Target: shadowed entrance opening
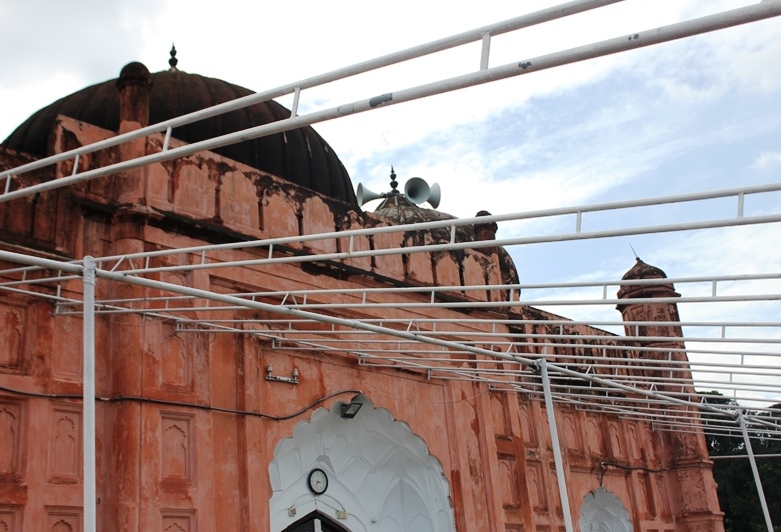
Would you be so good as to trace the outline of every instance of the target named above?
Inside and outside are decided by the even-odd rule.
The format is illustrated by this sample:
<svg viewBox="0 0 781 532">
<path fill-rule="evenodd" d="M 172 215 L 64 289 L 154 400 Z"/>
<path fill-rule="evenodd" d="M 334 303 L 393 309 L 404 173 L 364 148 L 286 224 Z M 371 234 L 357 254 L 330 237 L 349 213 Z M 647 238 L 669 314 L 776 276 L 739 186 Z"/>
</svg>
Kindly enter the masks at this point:
<svg viewBox="0 0 781 532">
<path fill-rule="evenodd" d="M 349 529 L 342 526 L 336 521 L 318 511 L 314 511 L 287 527 L 281 532 L 349 532 Z"/>
</svg>

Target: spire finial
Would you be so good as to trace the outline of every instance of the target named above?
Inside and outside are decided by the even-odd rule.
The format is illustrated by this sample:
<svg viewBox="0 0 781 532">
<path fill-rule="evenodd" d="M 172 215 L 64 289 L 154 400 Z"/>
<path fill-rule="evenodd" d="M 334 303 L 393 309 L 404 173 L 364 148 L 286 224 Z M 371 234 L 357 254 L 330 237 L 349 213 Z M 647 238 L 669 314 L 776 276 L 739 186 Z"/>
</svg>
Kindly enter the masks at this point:
<svg viewBox="0 0 781 532">
<path fill-rule="evenodd" d="M 172 46 L 170 52 L 170 58 L 169 60 L 170 70 L 174 71 L 179 70 L 175 67 L 178 63 L 178 59 L 176 59 L 177 50 L 176 49 L 174 44 L 172 42 Z"/>
<path fill-rule="evenodd" d="M 639 257 L 631 244 L 629 244 L 629 246 L 633 253 L 637 262 L 641 261 L 641 259 Z"/>
<path fill-rule="evenodd" d="M 392 195 L 397 195 L 400 193 L 397 189 L 398 183 L 396 180 L 396 175 L 393 167 L 392 165 L 390 176 L 391 180 L 390 184 L 392 189 L 391 192 Z"/>
</svg>

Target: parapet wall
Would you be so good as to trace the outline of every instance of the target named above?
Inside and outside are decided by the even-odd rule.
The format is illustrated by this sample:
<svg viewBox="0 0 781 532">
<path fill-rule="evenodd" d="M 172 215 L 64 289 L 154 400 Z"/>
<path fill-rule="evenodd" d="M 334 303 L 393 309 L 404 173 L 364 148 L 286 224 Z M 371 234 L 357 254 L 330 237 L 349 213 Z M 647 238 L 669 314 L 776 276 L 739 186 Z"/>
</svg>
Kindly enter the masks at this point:
<svg viewBox="0 0 781 532">
<path fill-rule="evenodd" d="M 80 184 L 71 189 L 82 204 L 113 211 L 132 211 L 150 218 L 158 224 L 191 224 L 213 232 L 213 238 L 229 241 L 283 238 L 385 226 L 388 220 L 362 211 L 355 206 L 325 196 L 211 152 L 202 152 L 170 161 L 151 164 Z M 348 266 L 414 285 L 501 285 L 501 276 L 497 261 L 477 251 L 465 250 L 454 252 L 397 254 L 369 257 L 348 257 L 343 262 Z M 397 232 L 377 235 L 322 239 L 284 244 L 288 247 L 313 254 L 356 253 L 373 250 L 410 247 L 431 242 L 424 232 Z M 126 160 L 162 151 L 164 136 L 160 134 L 145 139 L 80 157 L 78 173 Z M 66 117 L 60 117 L 54 140 L 55 152 L 65 151 L 110 137 L 113 133 Z M 503 292 L 476 290 L 460 293 L 462 297 L 484 300 L 507 297 Z M 55 178 L 73 175 L 73 160 L 58 164 Z M 171 138 L 170 149 L 182 146 L 182 142 Z M 77 246 L 62 244 L 64 249 L 77 249 Z"/>
</svg>

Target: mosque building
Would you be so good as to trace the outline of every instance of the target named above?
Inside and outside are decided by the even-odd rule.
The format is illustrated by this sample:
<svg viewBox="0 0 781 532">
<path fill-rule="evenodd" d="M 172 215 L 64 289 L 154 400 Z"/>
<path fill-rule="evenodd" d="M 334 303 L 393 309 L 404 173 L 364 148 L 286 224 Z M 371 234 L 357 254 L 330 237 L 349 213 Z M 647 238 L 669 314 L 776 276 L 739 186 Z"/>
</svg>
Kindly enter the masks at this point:
<svg viewBox="0 0 781 532">
<path fill-rule="evenodd" d="M 645 406 L 692 417 L 691 432 L 659 431 L 647 420 L 564 402 L 554 403 L 568 501 L 562 501 L 549 413 L 541 397 L 538 375 L 510 360 L 472 353 L 444 358 L 441 346 L 423 343 L 400 364 L 358 353 L 372 335 L 375 348 L 392 351 L 408 341 L 365 330 L 360 336 L 343 324 L 352 320 L 405 330 L 399 319 L 412 316 L 421 330 L 444 332 L 454 341 L 498 351 L 484 335 L 490 326 L 495 338 L 529 338 L 515 348 L 520 356 L 537 360 L 552 352 L 575 355 L 600 357 L 593 374 L 654 379 L 642 362 L 656 358 L 687 364 L 675 303 L 667 302 L 678 295 L 662 271 L 638 260 L 624 279 L 660 279 L 656 284 L 624 285 L 618 294 L 622 319 L 647 325 L 627 327 L 627 336 L 648 336 L 633 368 L 610 360 L 615 349 L 637 347 L 638 342 L 528 306 L 499 305 L 513 296 L 494 287 L 519 282 L 515 265 L 505 249 L 479 244 L 495 238 L 495 223 L 460 226 L 455 240 L 476 243 L 463 249 L 331 259 L 328 255 L 350 249 L 375 250 L 449 241 L 449 229 L 370 233 L 353 239 L 285 240 L 272 248 L 224 245 L 451 219 L 448 215 L 414 204 L 393 185 L 374 213 L 362 210 L 347 171 L 328 143 L 309 126 L 125 171 L 0 203 L 0 249 L 58 261 L 119 257 L 100 266 L 123 273 L 143 266 L 123 257 L 145 254 L 149 279 L 223 295 L 256 294 L 256 300 L 283 308 L 285 291 L 312 290 L 312 301 L 350 303 L 368 288 L 372 305 L 324 305 L 317 312 L 337 323 L 309 321 L 252 307 L 212 308 L 193 298 L 168 298 L 156 287 L 98 279 L 96 291 L 102 304 L 96 318 L 96 411 L 97 530 L 116 531 L 325 531 L 546 532 L 564 529 L 567 507 L 579 531 L 721 531 L 723 526 L 705 441 L 694 414 L 679 406 Z M 84 528 L 83 498 L 82 309 L 62 302 L 83 299 L 83 284 L 76 277 L 0 292 L 0 531 L 78 531 Z M 85 88 L 42 108 L 17 128 L 0 146 L 0 170 L 6 170 L 250 94 L 245 88 L 178 69 L 173 55 L 170 69 L 151 74 L 140 62 L 125 65 L 118 78 Z M 25 187 L 290 117 L 290 111 L 273 101 L 267 101 L 164 132 L 59 162 L 22 176 Z M 410 362 L 413 357 L 441 357 L 441 367 L 473 376 L 476 366 L 495 372 L 500 385 L 475 378 L 445 379 Z M 337 349 L 304 342 L 307 330 L 331 334 Z M 20 264 L 2 263 L 1 282 L 20 280 Z M 533 339 L 552 330 L 571 340 L 565 347 Z M 574 378 L 559 386 L 582 387 L 582 395 L 597 397 L 602 391 Z M 486 286 L 484 290 L 420 292 L 406 288 Z M 223 268 L 195 268 L 199 261 L 214 264 L 235 261 L 242 265 Z M 419 305 L 430 297 L 443 305 Z M 186 247 L 208 251 L 172 253 Z"/>
</svg>

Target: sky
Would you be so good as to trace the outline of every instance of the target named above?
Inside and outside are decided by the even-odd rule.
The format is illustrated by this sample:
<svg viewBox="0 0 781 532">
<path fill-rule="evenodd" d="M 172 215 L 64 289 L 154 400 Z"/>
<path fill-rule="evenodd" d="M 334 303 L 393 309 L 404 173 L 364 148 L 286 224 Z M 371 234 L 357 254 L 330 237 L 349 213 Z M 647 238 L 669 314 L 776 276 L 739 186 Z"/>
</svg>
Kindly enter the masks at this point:
<svg viewBox="0 0 781 532">
<path fill-rule="evenodd" d="M 378 192 L 387 192 L 391 165 L 402 184 L 413 175 L 442 186 L 441 211 L 466 218 L 483 209 L 500 214 L 696 192 L 777 182 L 781 173 L 781 17 L 735 28 L 531 74 L 315 125 L 341 158 L 354 181 Z M 453 2 L 404 0 L 375 6 L 353 0 L 281 2 L 138 0 L 130 2 L 35 0 L 0 0 L 0 140 L 36 110 L 85 86 L 115 78 L 127 62 L 140 60 L 153 72 L 168 68 L 168 51 L 175 42 L 180 70 L 223 79 L 257 92 L 560 3 L 549 0 L 470 2 L 454 7 Z M 778 224 L 763 226 L 521 246 L 511 249 L 523 283 L 616 280 L 634 264 L 634 253 L 675 277 L 781 272 Z M 747 0 L 631 0 L 492 39 L 491 67 L 749 4 Z M 299 110 L 301 114 L 478 70 L 480 47 L 476 44 L 302 92 Z M 651 208 L 584 217 L 584 230 L 653 224 L 735 212 L 734 202 L 721 201 L 671 208 Z M 680 310 L 684 319 L 781 321 L 781 306 L 773 302 L 735 305 L 692 305 Z M 571 232 L 575 223 L 571 218 L 500 224 L 499 238 Z M 564 315 L 616 320 L 619 316 L 613 308 L 572 307 L 551 309 Z M 779 212 L 779 194 L 763 199 L 747 198 L 746 213 Z M 709 284 L 678 286 L 689 296 L 709 292 Z M 767 282 L 752 288 L 763 293 L 781 293 L 777 283 Z M 591 297 L 589 290 L 571 289 L 560 297 Z M 772 328 L 761 334 L 781 336 Z"/>
</svg>

